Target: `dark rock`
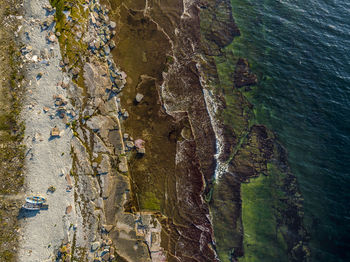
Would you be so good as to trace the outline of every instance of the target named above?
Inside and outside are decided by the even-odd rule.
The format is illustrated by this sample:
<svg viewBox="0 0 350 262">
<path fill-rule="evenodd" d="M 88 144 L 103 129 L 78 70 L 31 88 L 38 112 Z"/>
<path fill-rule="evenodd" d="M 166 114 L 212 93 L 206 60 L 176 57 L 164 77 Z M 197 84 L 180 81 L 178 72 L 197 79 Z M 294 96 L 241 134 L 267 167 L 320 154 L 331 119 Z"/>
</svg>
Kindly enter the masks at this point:
<svg viewBox="0 0 350 262">
<path fill-rule="evenodd" d="M 234 85 L 236 88 L 240 88 L 246 86 L 256 85 L 257 83 L 257 79 L 256 75 L 251 72 L 247 59 L 239 58 L 237 62 L 236 67 L 234 74 Z"/>
</svg>

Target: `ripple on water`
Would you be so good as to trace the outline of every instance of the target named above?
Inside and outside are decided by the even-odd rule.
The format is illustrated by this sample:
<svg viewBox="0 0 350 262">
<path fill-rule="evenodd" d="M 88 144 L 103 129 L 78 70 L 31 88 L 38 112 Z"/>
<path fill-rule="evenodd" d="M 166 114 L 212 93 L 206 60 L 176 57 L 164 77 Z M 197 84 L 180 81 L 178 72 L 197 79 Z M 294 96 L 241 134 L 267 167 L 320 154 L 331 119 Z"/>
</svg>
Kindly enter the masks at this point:
<svg viewBox="0 0 350 262">
<path fill-rule="evenodd" d="M 289 153 L 289 161 L 293 172 L 298 176 L 299 182 L 305 201 L 306 221 L 310 229 L 313 261 L 349 261 L 349 228 L 345 227 L 349 219 L 348 203 L 350 199 L 349 191 L 350 175 L 350 163 L 348 155 L 350 148 L 349 130 L 350 124 L 348 117 L 350 113 L 350 54 L 349 50 L 350 38 L 350 2 L 345 0 L 322 1 L 283 0 L 285 1 L 232 0 L 235 18 L 243 36 L 234 43 L 236 51 L 239 55 L 248 57 L 254 70 L 260 77 L 260 88 L 255 98 L 258 120 L 266 124 L 275 131 Z"/>
</svg>

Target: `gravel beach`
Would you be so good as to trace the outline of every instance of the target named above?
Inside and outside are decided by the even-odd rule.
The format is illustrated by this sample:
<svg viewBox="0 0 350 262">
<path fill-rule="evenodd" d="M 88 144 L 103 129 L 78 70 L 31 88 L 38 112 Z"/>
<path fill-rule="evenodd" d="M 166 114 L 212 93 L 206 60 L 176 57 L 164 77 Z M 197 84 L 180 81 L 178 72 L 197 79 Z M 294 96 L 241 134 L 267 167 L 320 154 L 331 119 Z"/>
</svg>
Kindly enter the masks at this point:
<svg viewBox="0 0 350 262">
<path fill-rule="evenodd" d="M 25 143 L 27 147 L 25 168 L 26 180 L 26 195 L 40 194 L 47 198 L 48 209 L 39 212 L 27 211 L 22 211 L 20 215 L 23 225 L 19 256 L 18 261 L 28 262 L 33 261 L 52 261 L 52 255 L 59 247 L 64 239 L 69 240 L 72 236 L 71 232 L 76 221 L 74 206 L 74 190 L 67 191 L 67 183 L 65 176 L 69 173 L 72 163 L 70 154 L 71 146 L 72 132 L 57 115 L 53 97 L 58 94 L 66 98 L 66 91 L 56 84 L 64 79 L 64 74 L 59 67 L 61 56 L 58 41 L 49 43 L 46 38 L 49 30 L 41 30 L 41 22 L 49 18 L 43 6 L 50 4 L 48 0 L 25 0 L 24 5 L 25 13 L 23 27 L 20 32 L 22 40 L 27 47 L 31 45 L 32 51 L 25 56 L 28 60 L 26 67 L 26 77 L 29 83 L 27 87 L 25 105 L 22 113 L 25 120 L 26 129 L 25 136 Z M 53 127 L 58 127 L 60 131 L 60 137 L 51 137 L 50 133 Z M 57 189 L 52 193 L 46 192 L 51 185 Z M 73 209 L 67 216 L 66 208 L 71 205 Z"/>
</svg>

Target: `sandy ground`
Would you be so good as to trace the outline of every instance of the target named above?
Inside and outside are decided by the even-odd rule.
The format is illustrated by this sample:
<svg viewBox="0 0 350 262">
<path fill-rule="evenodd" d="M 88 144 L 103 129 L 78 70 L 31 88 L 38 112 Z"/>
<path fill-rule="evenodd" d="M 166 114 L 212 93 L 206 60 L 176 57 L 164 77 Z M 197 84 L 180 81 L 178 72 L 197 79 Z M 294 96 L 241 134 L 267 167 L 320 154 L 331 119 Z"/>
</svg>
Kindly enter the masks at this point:
<svg viewBox="0 0 350 262">
<path fill-rule="evenodd" d="M 22 211 L 20 215 L 22 224 L 20 248 L 18 261 L 32 262 L 52 261 L 52 257 L 59 247 L 64 239 L 72 239 L 73 229 L 76 221 L 75 216 L 73 190 L 66 192 L 67 184 L 64 176 L 70 171 L 72 160 L 70 155 L 72 132 L 56 114 L 53 96 L 60 94 L 66 96 L 65 90 L 56 84 L 64 79 L 64 75 L 58 66 L 61 56 L 58 43 L 48 43 L 45 37 L 49 31 L 41 31 L 40 25 L 48 16 L 43 6 L 49 4 L 49 0 L 24 0 L 24 7 L 25 11 L 23 27 L 21 30 L 22 40 L 26 45 L 32 46 L 33 50 L 28 56 L 32 61 L 27 63 L 26 78 L 31 81 L 27 87 L 25 106 L 22 113 L 26 123 L 25 142 L 27 146 L 26 161 L 26 196 L 38 193 L 46 197 L 49 208 L 40 212 L 30 211 Z M 56 125 L 62 132 L 60 138 L 50 138 L 50 131 Z M 48 60 L 48 65 L 40 61 L 41 55 L 46 48 L 52 56 Z M 56 187 L 56 192 L 47 194 L 47 189 L 52 185 Z M 73 206 L 73 211 L 68 215 L 64 214 L 68 205 Z M 45 113 L 42 107 L 49 107 L 49 111 Z M 39 73 L 43 74 L 40 80 L 36 80 Z M 36 63 L 35 54 L 39 58 Z"/>
</svg>

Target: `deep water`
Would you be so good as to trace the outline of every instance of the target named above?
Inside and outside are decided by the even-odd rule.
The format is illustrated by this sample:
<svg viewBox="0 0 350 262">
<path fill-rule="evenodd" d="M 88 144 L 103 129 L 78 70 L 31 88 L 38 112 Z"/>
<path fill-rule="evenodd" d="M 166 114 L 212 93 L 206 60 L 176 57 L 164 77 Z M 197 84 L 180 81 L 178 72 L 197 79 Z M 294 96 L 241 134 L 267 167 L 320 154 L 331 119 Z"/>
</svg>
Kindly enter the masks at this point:
<svg viewBox="0 0 350 262">
<path fill-rule="evenodd" d="M 233 46 L 236 54 L 249 59 L 254 72 L 258 75 L 260 80 L 258 88 L 253 97 L 258 122 L 266 125 L 277 134 L 280 141 L 288 150 L 290 167 L 298 179 L 301 191 L 304 197 L 305 223 L 310 233 L 310 246 L 312 254 L 312 261 L 350 261 L 350 214 L 349 210 L 350 196 L 349 190 L 350 178 L 350 38 L 350 0 L 232 0 L 235 20 L 243 35 L 235 40 Z"/>
</svg>

